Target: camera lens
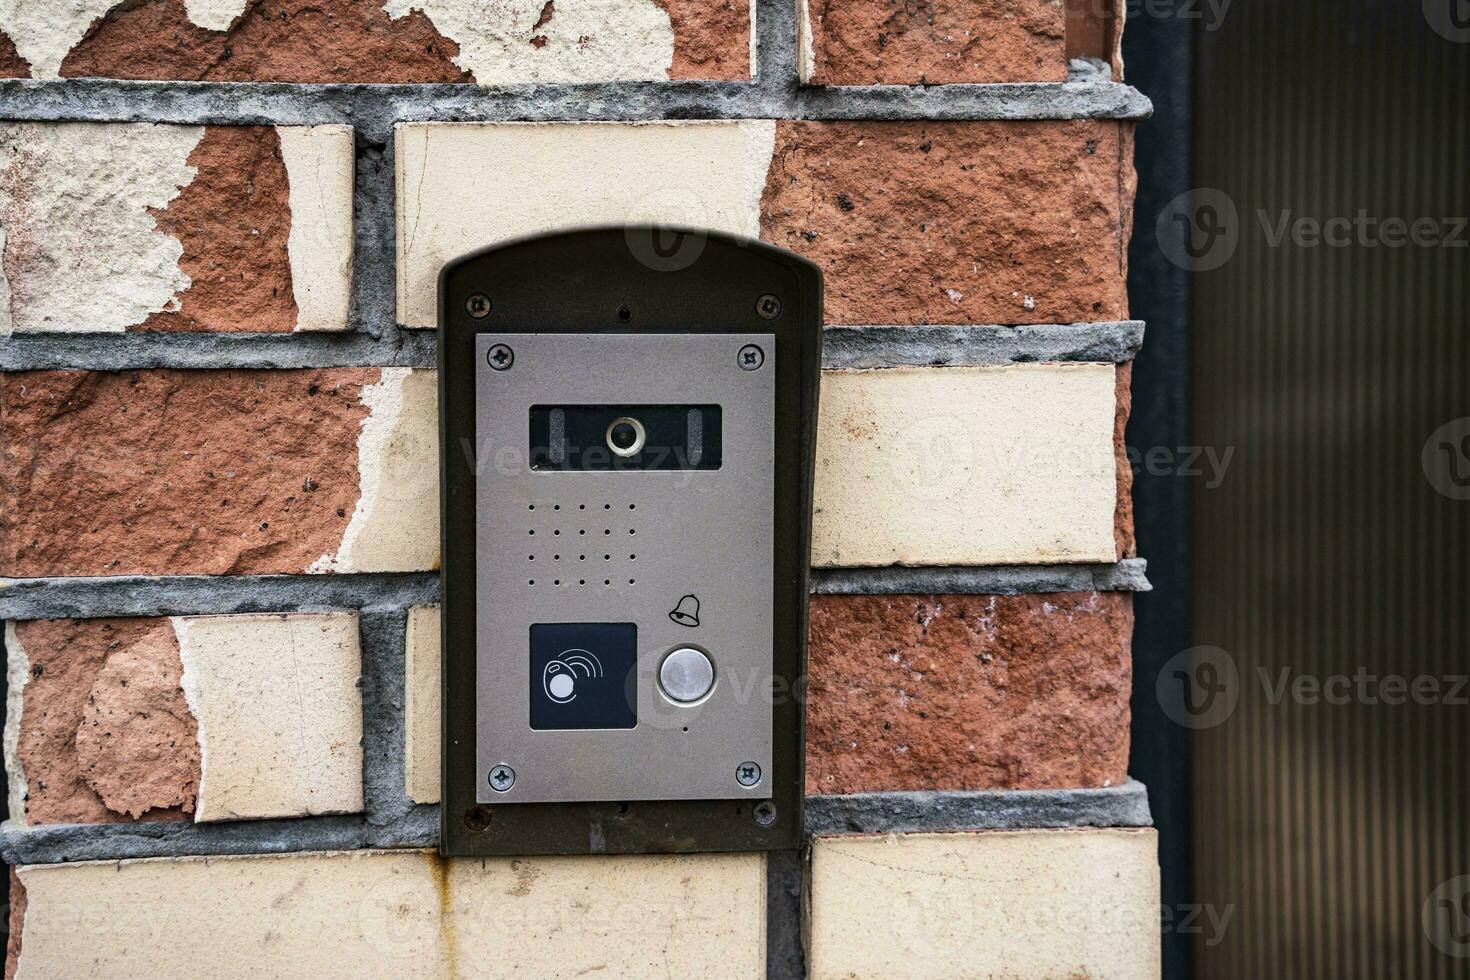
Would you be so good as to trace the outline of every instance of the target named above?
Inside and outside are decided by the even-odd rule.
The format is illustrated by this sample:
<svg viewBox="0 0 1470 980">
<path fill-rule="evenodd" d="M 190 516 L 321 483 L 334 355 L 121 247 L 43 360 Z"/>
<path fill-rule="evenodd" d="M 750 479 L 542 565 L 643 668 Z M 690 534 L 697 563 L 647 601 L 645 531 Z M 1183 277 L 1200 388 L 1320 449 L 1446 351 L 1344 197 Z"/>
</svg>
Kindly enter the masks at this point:
<svg viewBox="0 0 1470 980">
<path fill-rule="evenodd" d="M 635 455 L 644 447 L 646 434 L 643 424 L 635 419 L 623 417 L 614 420 L 606 429 L 606 443 L 613 453 L 622 457 L 630 457 Z"/>
<path fill-rule="evenodd" d="M 631 449 L 637 439 L 637 432 L 629 423 L 619 423 L 612 428 L 610 438 L 614 448 L 625 450 Z"/>
</svg>

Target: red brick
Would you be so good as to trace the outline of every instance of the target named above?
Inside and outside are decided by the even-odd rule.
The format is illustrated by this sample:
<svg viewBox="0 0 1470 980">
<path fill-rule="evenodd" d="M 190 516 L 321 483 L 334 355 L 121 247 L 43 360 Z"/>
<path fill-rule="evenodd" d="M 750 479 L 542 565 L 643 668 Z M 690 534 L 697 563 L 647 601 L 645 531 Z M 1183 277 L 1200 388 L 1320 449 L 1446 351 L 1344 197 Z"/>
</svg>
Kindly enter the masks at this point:
<svg viewBox="0 0 1470 980">
<path fill-rule="evenodd" d="M 973 323 L 1049 323 L 1121 319 L 1127 316 L 1126 249 L 1131 228 L 1132 124 L 1097 119 L 1054 122 L 842 122 L 786 121 L 778 123 L 776 148 L 762 203 L 762 237 L 818 261 L 826 275 L 826 317 L 833 324 Z"/>
<path fill-rule="evenodd" d="M 1132 616 L 1131 595 L 1094 593 L 1011 596 L 814 596 L 811 609 L 807 747 L 807 793 L 825 794 L 934 789 L 960 790 L 1095 787 L 1118 784 L 1127 778 Z"/>
<path fill-rule="evenodd" d="M 68 575 L 298 573 L 339 546 L 359 495 L 357 437 L 367 410 L 360 397 L 363 386 L 378 381 L 380 369 L 91 372 L 67 371 L 14 373 L 0 376 L 0 426 L 7 433 L 0 470 L 7 493 L 0 519 L 0 574 L 19 576 Z"/>
<path fill-rule="evenodd" d="M 1064 11 L 1056 0 L 808 0 L 811 39 L 810 84 L 829 85 L 980 83 L 1015 81 L 1053 82 L 1066 80 Z"/>
<path fill-rule="evenodd" d="M 1092 58 L 1111 65 L 1114 77 L 1121 80 L 1123 74 L 1120 44 L 1123 22 L 1119 15 L 1118 0 L 1066 0 L 1066 59 Z"/>
<path fill-rule="evenodd" d="M 192 809 L 201 774 L 196 724 L 179 686 L 182 668 L 173 629 L 167 619 L 93 619 L 18 623 L 15 631 L 29 662 L 17 754 L 28 785 L 24 816 L 28 824 L 124 822 L 132 819 L 183 820 Z"/>
<path fill-rule="evenodd" d="M 1117 410 L 1115 419 L 1114 446 L 1117 463 L 1117 499 L 1115 515 L 1115 535 L 1117 552 L 1119 559 L 1135 557 L 1137 553 L 1132 492 L 1134 479 L 1132 467 L 1127 453 L 1126 430 L 1132 407 L 1131 381 L 1132 365 L 1131 361 L 1117 365 L 1116 377 L 1117 397 Z"/>
</svg>

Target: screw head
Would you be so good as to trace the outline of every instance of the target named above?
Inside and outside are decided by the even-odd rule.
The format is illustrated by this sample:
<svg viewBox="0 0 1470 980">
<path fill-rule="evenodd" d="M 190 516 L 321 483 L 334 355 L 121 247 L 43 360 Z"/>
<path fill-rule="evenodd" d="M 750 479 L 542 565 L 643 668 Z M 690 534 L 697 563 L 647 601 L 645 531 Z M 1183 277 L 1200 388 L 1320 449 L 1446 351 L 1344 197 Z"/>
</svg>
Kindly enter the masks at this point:
<svg viewBox="0 0 1470 980">
<path fill-rule="evenodd" d="M 752 344 L 747 344 L 740 349 L 737 358 L 737 363 L 743 371 L 755 371 L 760 369 L 764 362 L 764 355 L 762 350 L 759 346 Z"/>
<path fill-rule="evenodd" d="M 478 833 L 482 832 L 488 828 L 492 819 L 492 811 L 490 807 L 479 805 L 468 808 L 464 816 L 465 827 L 472 832 Z"/>
<path fill-rule="evenodd" d="M 496 344 L 487 351 L 487 361 L 492 370 L 503 371 L 510 369 L 514 362 L 514 351 L 506 344 Z"/>
<path fill-rule="evenodd" d="M 473 293 L 466 300 L 466 311 L 472 318 L 483 319 L 489 315 L 492 309 L 491 299 L 483 293 Z"/>
<path fill-rule="evenodd" d="M 774 319 L 780 314 L 782 307 L 780 300 L 773 294 L 764 294 L 757 300 L 756 311 L 761 318 L 768 320 Z"/>
<path fill-rule="evenodd" d="M 497 792 L 507 792 L 514 785 L 516 778 L 515 771 L 507 765 L 501 764 L 491 768 L 488 779 L 491 788 Z"/>
<path fill-rule="evenodd" d="M 743 762 L 736 768 L 736 776 L 738 784 L 748 787 L 755 786 L 760 782 L 762 775 L 761 767 L 753 762 Z"/>
<path fill-rule="evenodd" d="M 753 811 L 754 818 L 759 826 L 768 828 L 774 825 L 777 819 L 777 809 L 772 801 L 766 800 L 756 805 Z"/>
</svg>

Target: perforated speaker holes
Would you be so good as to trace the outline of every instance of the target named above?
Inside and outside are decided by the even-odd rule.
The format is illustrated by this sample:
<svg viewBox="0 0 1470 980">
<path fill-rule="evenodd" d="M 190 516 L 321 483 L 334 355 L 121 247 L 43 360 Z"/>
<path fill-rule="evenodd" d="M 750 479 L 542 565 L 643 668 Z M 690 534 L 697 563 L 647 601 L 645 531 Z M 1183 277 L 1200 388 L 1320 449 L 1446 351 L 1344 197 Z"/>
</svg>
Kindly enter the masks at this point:
<svg viewBox="0 0 1470 980">
<path fill-rule="evenodd" d="M 527 506 L 526 580 L 529 588 L 547 587 L 580 589 L 634 586 L 638 581 L 632 573 L 638 554 L 630 548 L 639 531 L 634 522 L 638 505 L 634 502 L 591 501 L 568 504 L 548 501 Z"/>
</svg>

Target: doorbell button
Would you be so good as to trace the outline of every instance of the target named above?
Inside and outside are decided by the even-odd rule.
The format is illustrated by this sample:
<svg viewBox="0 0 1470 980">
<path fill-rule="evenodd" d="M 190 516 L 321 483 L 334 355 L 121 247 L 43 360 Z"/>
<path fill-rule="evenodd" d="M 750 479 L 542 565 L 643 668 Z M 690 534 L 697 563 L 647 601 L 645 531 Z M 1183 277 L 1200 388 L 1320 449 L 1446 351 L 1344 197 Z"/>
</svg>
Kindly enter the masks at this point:
<svg viewBox="0 0 1470 980">
<path fill-rule="evenodd" d="M 696 702 L 710 692 L 714 682 L 714 669 L 710 658 L 700 650 L 689 648 L 680 648 L 667 655 L 659 670 L 660 685 L 665 694 L 673 701 L 684 703 Z"/>
</svg>

